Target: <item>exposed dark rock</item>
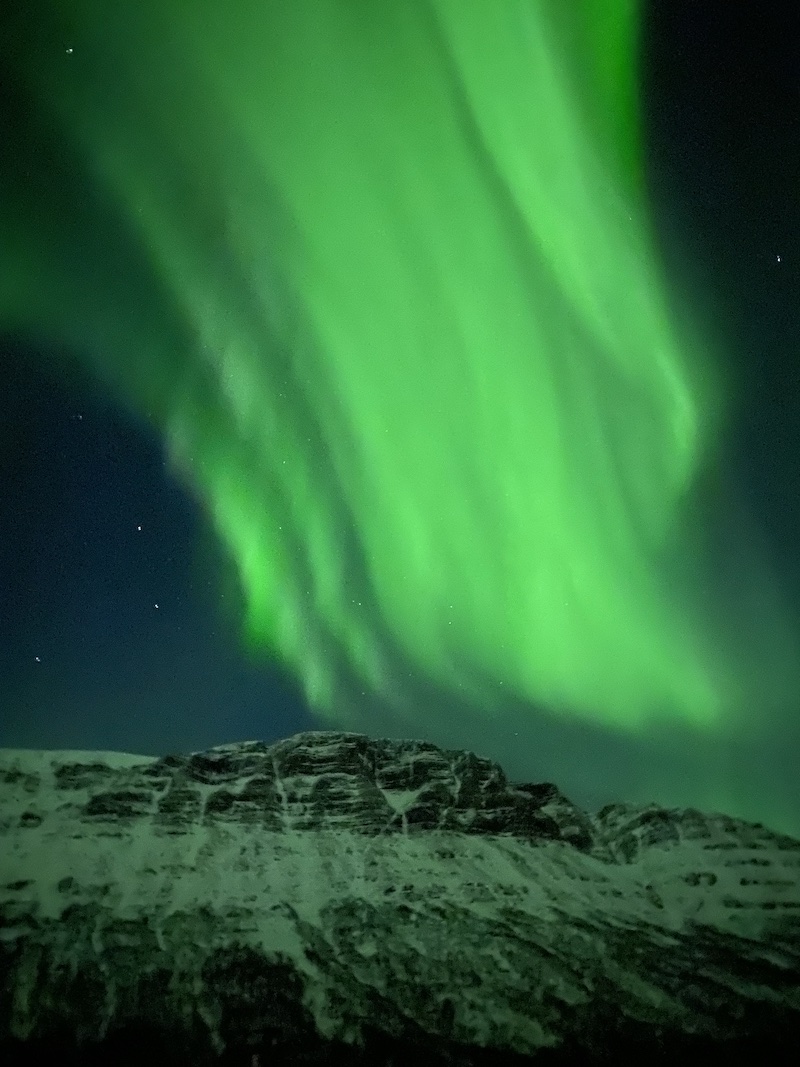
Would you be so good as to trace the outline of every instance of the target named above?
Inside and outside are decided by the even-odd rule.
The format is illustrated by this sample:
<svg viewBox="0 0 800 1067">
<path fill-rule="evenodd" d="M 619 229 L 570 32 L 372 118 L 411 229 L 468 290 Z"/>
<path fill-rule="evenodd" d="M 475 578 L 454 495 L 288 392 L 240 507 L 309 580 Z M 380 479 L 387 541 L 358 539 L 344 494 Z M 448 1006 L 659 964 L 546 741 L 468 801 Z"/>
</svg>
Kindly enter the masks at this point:
<svg viewBox="0 0 800 1067">
<path fill-rule="evenodd" d="M 318 1064 L 540 1064 L 620 1062 L 674 1063 L 701 1055 L 725 1056 L 726 1062 L 794 1062 L 800 1036 L 800 842 L 757 825 L 696 811 L 612 805 L 593 815 L 582 812 L 551 784 L 512 785 L 497 765 L 466 752 L 444 751 L 429 743 L 311 731 L 271 745 L 252 742 L 163 759 L 100 753 L 0 751 L 0 1057 L 4 1064 Z"/>
</svg>

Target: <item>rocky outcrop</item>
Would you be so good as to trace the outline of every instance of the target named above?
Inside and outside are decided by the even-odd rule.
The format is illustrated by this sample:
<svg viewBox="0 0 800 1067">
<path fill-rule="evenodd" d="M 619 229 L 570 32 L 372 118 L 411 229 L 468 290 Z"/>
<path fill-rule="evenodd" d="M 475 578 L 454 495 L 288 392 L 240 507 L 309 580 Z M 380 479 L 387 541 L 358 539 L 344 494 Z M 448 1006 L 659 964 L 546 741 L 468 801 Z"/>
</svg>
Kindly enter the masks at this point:
<svg viewBox="0 0 800 1067">
<path fill-rule="evenodd" d="M 253 741 L 165 759 L 105 753 L 6 751 L 0 753 L 0 1049 L 2 1062 L 278 1065 L 285 1063 L 407 1064 L 598 1063 L 610 1056 L 667 1064 L 693 1052 L 794 1062 L 800 1030 L 800 841 L 722 815 L 617 805 L 584 814 L 551 784 L 512 785 L 497 765 L 466 752 L 442 750 L 429 743 L 311 731 L 270 745 Z"/>
</svg>

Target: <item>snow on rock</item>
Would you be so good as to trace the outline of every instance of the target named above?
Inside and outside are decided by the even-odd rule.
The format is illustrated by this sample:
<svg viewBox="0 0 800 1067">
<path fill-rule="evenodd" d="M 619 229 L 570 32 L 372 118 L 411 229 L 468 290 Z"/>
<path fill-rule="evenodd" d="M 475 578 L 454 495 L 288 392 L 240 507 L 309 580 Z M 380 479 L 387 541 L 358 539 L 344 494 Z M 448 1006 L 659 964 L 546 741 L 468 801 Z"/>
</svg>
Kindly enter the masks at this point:
<svg viewBox="0 0 800 1067">
<path fill-rule="evenodd" d="M 800 842 L 751 823 L 695 811 L 612 805 L 593 815 L 582 812 L 551 784 L 512 785 L 496 763 L 420 741 L 374 739 L 354 733 L 308 732 L 275 743 L 247 742 L 164 759 L 101 752 L 0 751 L 0 1056 L 3 1062 L 116 1063 L 148 1062 L 168 1041 L 170 1064 L 381 1063 L 525 1063 L 540 1050 L 550 1050 L 547 1062 L 593 1063 L 612 1053 L 652 1059 L 702 1052 L 790 1054 L 800 1035 Z"/>
</svg>

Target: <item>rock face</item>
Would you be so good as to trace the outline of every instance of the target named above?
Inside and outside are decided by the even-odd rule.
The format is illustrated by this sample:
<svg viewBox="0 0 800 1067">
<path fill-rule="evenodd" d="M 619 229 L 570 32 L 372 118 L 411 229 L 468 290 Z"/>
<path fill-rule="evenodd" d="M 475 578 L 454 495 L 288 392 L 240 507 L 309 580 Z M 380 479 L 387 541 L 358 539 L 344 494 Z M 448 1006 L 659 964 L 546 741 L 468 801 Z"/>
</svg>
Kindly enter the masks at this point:
<svg viewBox="0 0 800 1067">
<path fill-rule="evenodd" d="M 378 740 L 351 733 L 309 732 L 269 745 L 258 742 L 222 746 L 200 754 L 156 758 L 104 753 L 0 751 L 0 1059 L 3 1063 L 294 1064 L 475 1064 L 636 1062 L 671 1063 L 690 1053 L 723 1052 L 727 1062 L 795 1062 L 800 1029 L 800 842 L 752 824 L 695 811 L 614 805 L 586 815 L 550 784 L 511 785 L 496 763 L 422 742 Z"/>
</svg>

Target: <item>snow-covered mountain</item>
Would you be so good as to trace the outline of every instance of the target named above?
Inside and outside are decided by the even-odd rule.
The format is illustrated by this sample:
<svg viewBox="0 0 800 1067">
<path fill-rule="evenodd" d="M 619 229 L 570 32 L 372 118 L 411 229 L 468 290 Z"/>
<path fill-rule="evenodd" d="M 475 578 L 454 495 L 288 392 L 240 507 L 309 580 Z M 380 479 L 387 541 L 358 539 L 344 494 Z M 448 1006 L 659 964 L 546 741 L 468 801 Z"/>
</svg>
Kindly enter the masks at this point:
<svg viewBox="0 0 800 1067">
<path fill-rule="evenodd" d="M 792 1059 L 800 1036 L 800 841 L 723 815 L 616 804 L 587 815 L 550 784 L 512 785 L 496 763 L 415 740 L 378 740 L 354 733 L 306 732 L 273 744 L 249 742 L 164 758 L 95 752 L 0 751 L 0 1055 L 3 1063 L 237 1063 L 247 1067 L 294 1063 L 401 1064 L 595 1063 L 610 1055 L 666 1064 L 695 1051 Z"/>
</svg>

